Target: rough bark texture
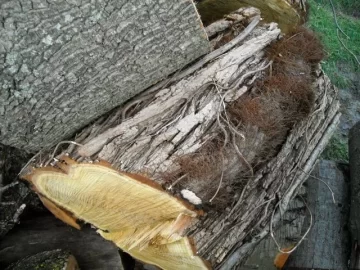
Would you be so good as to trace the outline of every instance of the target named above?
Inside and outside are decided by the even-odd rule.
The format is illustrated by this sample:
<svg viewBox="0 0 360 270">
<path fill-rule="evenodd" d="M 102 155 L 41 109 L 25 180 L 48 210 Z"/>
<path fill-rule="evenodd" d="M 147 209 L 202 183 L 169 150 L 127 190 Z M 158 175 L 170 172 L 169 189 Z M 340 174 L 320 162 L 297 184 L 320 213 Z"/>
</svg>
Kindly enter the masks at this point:
<svg viewBox="0 0 360 270">
<path fill-rule="evenodd" d="M 308 119 L 298 124 L 292 131 L 278 155 L 256 174 L 245 192 L 244 200 L 232 210 L 232 215 L 225 213 L 216 216 L 209 214 L 205 220 L 198 224 L 198 228 L 192 232 L 198 240 L 197 244 L 203 248 L 201 253 L 206 254 L 206 257 L 212 256 L 214 265 L 220 265 L 220 269 L 229 269 L 244 262 L 254 248 L 269 232 L 269 218 L 276 202 L 276 197 L 281 199 L 279 206 L 284 213 L 289 203 L 311 171 L 318 157 L 323 150 L 334 131 L 339 121 L 339 103 L 337 99 L 337 91 L 331 84 L 327 76 L 320 72 L 314 85 L 317 90 L 317 96 L 315 108 Z M 279 211 L 275 215 L 274 222 L 280 219 Z"/>
<path fill-rule="evenodd" d="M 264 55 L 264 49 L 272 42 L 278 40 L 280 31 L 275 24 L 256 26 L 259 22 L 259 17 L 253 17 L 245 30 L 224 46 L 216 50 L 188 68 L 175 74 L 170 80 L 160 83 L 108 115 L 99 119 L 77 136 L 74 140 L 84 145 L 80 148 L 70 147 L 65 151 L 78 160 L 102 158 L 112 163 L 116 168 L 132 172 L 143 173 L 162 184 L 167 184 L 163 176 L 178 171 L 177 158 L 201 152 L 206 143 L 221 135 L 225 158 L 213 164 L 211 179 L 186 176 L 186 181 L 178 179 L 167 188 L 177 195 L 183 189 L 191 189 L 202 199 L 206 215 L 187 232 L 195 238 L 199 254 L 210 261 L 215 268 L 230 269 L 244 262 L 254 248 L 268 233 L 271 214 L 275 213 L 273 221 L 276 224 L 280 217 L 278 209 L 283 213 L 307 177 L 332 134 L 339 120 L 337 91 L 318 66 L 314 74 L 313 87 L 315 94 L 315 102 L 308 117 L 294 126 L 276 156 L 252 174 L 249 174 L 250 166 L 264 145 L 264 134 L 254 127 L 239 128 L 232 125 L 227 119 L 226 108 L 252 87 L 257 79 L 262 77 L 271 63 Z M 44 157 L 38 158 L 35 164 L 44 164 Z M 221 206 L 219 197 L 226 201 Z M 213 155 L 221 155 L 219 151 Z M 245 134 L 245 140 L 241 137 Z"/>
<path fill-rule="evenodd" d="M 66 151 L 81 159 L 87 156 L 103 158 L 113 163 L 117 168 L 128 171 L 144 173 L 161 182 L 161 173 L 174 170 L 176 166 L 175 160 L 179 156 L 196 152 L 219 130 L 219 112 L 223 111 L 223 107 L 240 97 L 261 75 L 267 63 L 262 52 L 265 46 L 278 37 L 278 29 L 271 25 L 256 28 L 239 47 L 234 48 L 203 68 L 176 83 L 157 92 L 142 96 L 115 112 L 107 118 L 101 119 L 82 133 L 76 140 L 85 145 L 76 152 L 73 148 Z M 316 161 L 332 134 L 339 120 L 337 92 L 323 72 L 318 70 L 314 79 L 314 87 L 316 95 L 315 104 L 308 118 L 295 126 L 277 156 L 261 169 L 246 183 L 237 181 L 246 167 L 234 150 L 237 146 L 248 161 L 252 162 L 254 154 L 262 144 L 261 132 L 255 132 L 254 137 L 247 137 L 245 144 L 241 139 L 234 141 L 233 145 L 226 150 L 229 156 L 223 165 L 224 169 L 222 188 L 227 187 L 242 186 L 241 190 L 231 191 L 225 196 L 228 202 L 228 207 L 223 207 L 220 212 L 208 204 L 209 194 L 213 195 L 217 186 L 206 182 L 197 181 L 180 184 L 181 188 L 188 188 L 200 196 L 208 213 L 187 233 L 195 238 L 201 256 L 211 261 L 213 266 L 223 269 L 230 269 L 244 262 L 259 241 L 268 234 L 270 217 L 276 204 L 284 211 L 312 169 Z M 135 114 L 129 112 L 129 107 L 142 104 Z M 274 223 L 279 219 L 279 211 L 276 211 Z M 134 116 L 126 117 L 128 113 Z"/>
<path fill-rule="evenodd" d="M 54 250 L 52 251 L 45 251 L 29 257 L 23 259 L 13 264 L 6 268 L 6 270 L 20 270 L 31 269 L 38 270 L 36 269 L 47 270 L 79 270 L 77 262 L 74 256 L 70 252 L 59 250 Z"/>
<path fill-rule="evenodd" d="M 77 130 L 121 103 L 202 55 L 208 52 L 210 46 L 192 0 L 176 0 L 166 1 L 158 0 L 136 1 L 120 0 L 100 1 L 48 1 L 44 0 L 30 1 L 7 1 L 1 1 L 0 16 L 0 83 L 0 141 L 5 144 L 32 151 L 51 146 L 63 138 L 73 135 Z"/>
<path fill-rule="evenodd" d="M 350 217 L 349 221 L 352 241 L 351 268 L 352 269 L 360 269 L 360 246 L 359 248 L 360 240 L 360 178 L 360 121 L 350 130 L 349 137 L 349 150 L 350 172 L 350 176 L 351 196 Z"/>
<path fill-rule="evenodd" d="M 84 228 L 81 232 L 69 226 L 52 216 L 39 216 L 39 217 L 28 219 L 17 226 L 0 241 L 0 268 L 3 269 L 10 264 L 26 257 L 34 255 L 38 253 L 55 249 L 62 249 L 71 252 L 75 257 L 79 265 L 80 269 L 103 270 L 122 270 L 121 260 L 116 246 L 112 243 L 103 239 L 92 228 Z M 32 270 L 37 268 L 28 268 Z"/>
<path fill-rule="evenodd" d="M 349 192 L 347 176 L 340 170 L 335 162 L 322 160 L 319 163 L 306 183 L 307 189 L 306 200 L 308 205 L 311 210 L 313 218 L 313 225 L 309 234 L 299 248 L 290 256 L 284 269 L 286 270 L 299 269 L 327 269 L 332 270 L 343 269 L 347 269 L 350 247 L 348 231 L 345 229 L 348 219 Z M 309 226 L 309 214 L 305 221 L 304 230 Z M 326 183 L 331 188 L 334 198 Z"/>
<path fill-rule="evenodd" d="M 316 161 L 332 134 L 339 120 L 337 91 L 319 68 L 314 76 L 315 103 L 308 118 L 294 126 L 278 154 L 269 162 L 249 176 L 250 165 L 264 144 L 264 135 L 254 127 L 248 127 L 246 140 L 242 139 L 243 134 L 226 119 L 226 108 L 252 87 L 256 81 L 271 64 L 264 56 L 265 47 L 278 39 L 280 30 L 273 24 L 256 27 L 260 18 L 252 18 L 252 23 L 225 48 L 220 48 L 185 70 L 175 74 L 170 83 L 160 83 L 109 115 L 98 120 L 74 139 L 84 145 L 78 149 L 70 148 L 66 151 L 79 160 L 101 158 L 106 159 L 119 169 L 132 172 L 145 173 L 156 181 L 164 184 L 163 174 L 178 170 L 177 158 L 199 152 L 206 143 L 222 134 L 226 155 L 222 162 L 215 165 L 221 169 L 215 172 L 215 184 L 194 178 L 178 183 L 170 189 L 177 195 L 181 189 L 191 189 L 201 198 L 206 215 L 186 233 L 195 238 L 201 256 L 209 260 L 214 267 L 221 269 L 231 269 L 243 263 L 256 246 L 268 233 L 271 214 L 275 213 L 273 221 L 275 225 L 280 218 L 280 212 L 284 212 L 312 169 Z M 220 190 L 226 203 L 216 209 L 218 201 L 215 195 Z M 40 157 L 35 164 L 44 164 Z M 230 131 L 230 141 L 226 134 Z M 241 178 L 246 174 L 247 178 Z"/>
<path fill-rule="evenodd" d="M 258 70 L 266 66 L 268 60 L 264 60 L 262 51 L 271 41 L 276 40 L 281 31 L 273 25 L 263 28 L 259 28 L 253 32 L 250 38 L 240 46 L 221 57 L 209 66 L 201 69 L 194 75 L 182 80 L 169 88 L 163 89 L 156 94 L 152 102 L 132 118 L 127 119 L 119 125 L 106 131 L 88 142 L 78 152 L 84 156 L 92 156 L 100 150 L 99 157 L 111 162 L 122 169 L 142 172 L 147 171 L 155 176 L 155 175 L 168 169 L 174 159 L 180 155 L 194 152 L 199 149 L 206 139 L 214 135 L 211 129 L 219 111 L 223 110 L 221 101 L 228 103 L 235 100 L 248 90 L 244 79 L 255 79 L 262 73 Z M 212 84 L 229 87 L 225 97 L 213 90 L 209 92 L 209 88 Z M 242 86 L 232 87 L 232 84 L 238 83 Z"/>
<path fill-rule="evenodd" d="M 274 228 L 274 235 L 281 248 L 289 248 L 299 241 L 303 235 L 302 229 L 307 225 L 303 223 L 308 214 L 309 214 L 303 199 L 306 194 L 306 190 L 305 183 L 297 195 L 289 204 L 287 211 L 282 216 L 277 228 Z M 248 270 L 252 269 L 265 270 L 278 270 L 274 264 L 274 260 L 279 253 L 279 249 L 273 239 L 269 235 L 259 243 L 255 249 L 243 265 L 238 268 L 240 270 Z"/>
</svg>

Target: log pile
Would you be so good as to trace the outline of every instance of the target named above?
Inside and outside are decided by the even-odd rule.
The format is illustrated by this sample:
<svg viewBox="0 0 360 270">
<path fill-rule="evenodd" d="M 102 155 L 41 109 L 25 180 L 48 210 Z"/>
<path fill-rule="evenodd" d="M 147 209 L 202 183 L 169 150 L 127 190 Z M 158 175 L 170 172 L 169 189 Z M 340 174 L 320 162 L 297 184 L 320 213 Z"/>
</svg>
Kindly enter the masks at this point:
<svg viewBox="0 0 360 270">
<path fill-rule="evenodd" d="M 176 195 L 187 189 L 193 192 L 202 199 L 207 214 L 187 233 L 195 238 L 200 254 L 215 266 L 227 269 L 244 261 L 253 248 L 269 231 L 269 219 L 276 206 L 284 210 L 310 172 L 339 121 L 337 91 L 318 66 L 312 83 L 315 90 L 315 101 L 308 116 L 294 126 L 278 154 L 270 161 L 252 174 L 253 162 L 262 145 L 264 136 L 260 131 L 249 133 L 240 129 L 230 134 L 228 140 L 222 129 L 235 129 L 226 125 L 226 107 L 252 88 L 254 81 L 264 76 L 264 70 L 269 67 L 269 60 L 264 57 L 264 48 L 279 37 L 280 32 L 274 24 L 253 27 L 259 21 L 256 17 L 242 33 L 227 45 L 234 43 L 248 37 L 226 53 L 221 51 L 222 55 L 205 66 L 197 64 L 174 76 L 178 81 L 156 91 L 152 89 L 115 112 L 105 119 L 100 120 L 80 134 L 76 141 L 84 146 L 73 151 L 65 150 L 72 155 L 81 159 L 88 157 L 108 160 L 118 169 L 145 174 L 164 185 Z M 221 133 L 223 140 L 229 143 L 224 160 L 213 157 L 217 161 L 221 161 L 220 165 L 210 171 L 214 174 L 213 182 L 205 181 L 209 175 L 193 175 L 193 179 L 185 179 L 184 174 L 175 174 L 178 178 L 168 180 L 168 176 L 179 170 L 178 158 L 201 152 L 205 144 Z M 218 211 L 216 206 L 223 203 L 223 197 L 229 199 L 225 203 L 225 211 Z M 219 188 L 223 195 L 213 199 Z M 219 155 L 218 151 L 213 149 L 215 155 Z"/>
<path fill-rule="evenodd" d="M 202 203 L 195 203 L 207 213 L 186 232 L 195 239 L 199 255 L 211 262 L 212 266 L 219 269 L 231 269 L 244 262 L 254 248 L 269 232 L 269 224 L 275 226 L 281 212 L 284 212 L 315 164 L 339 121 L 339 103 L 337 99 L 337 90 L 316 63 L 308 67 L 302 64 L 294 65 L 300 69 L 287 68 L 289 73 L 297 72 L 294 76 L 311 76 L 310 88 L 313 94 L 307 110 L 302 117 L 291 122 L 281 133 L 283 137 L 276 142 L 274 149 L 268 150 L 269 141 L 275 139 L 263 127 L 241 120 L 235 121 L 232 108 L 240 101 L 255 97 L 261 87 L 268 86 L 268 81 L 278 68 L 276 64 L 278 51 L 273 59 L 267 48 L 281 39 L 280 30 L 275 23 L 263 24 L 255 13 L 251 15 L 233 23 L 244 27 L 239 34 L 233 34 L 228 42 L 189 67 L 175 73 L 167 80 L 155 85 L 86 128 L 73 139 L 76 143 L 64 149 L 60 143 L 50 154 L 50 160 L 39 155 L 32 161 L 33 165 L 44 166 L 52 162 L 56 167 L 56 156 L 66 153 L 79 161 L 107 160 L 117 169 L 128 172 L 143 174 L 160 184 L 175 196 L 187 197 L 187 193 L 195 194 Z M 214 31 L 214 39 L 221 40 L 225 35 L 225 27 Z"/>
</svg>

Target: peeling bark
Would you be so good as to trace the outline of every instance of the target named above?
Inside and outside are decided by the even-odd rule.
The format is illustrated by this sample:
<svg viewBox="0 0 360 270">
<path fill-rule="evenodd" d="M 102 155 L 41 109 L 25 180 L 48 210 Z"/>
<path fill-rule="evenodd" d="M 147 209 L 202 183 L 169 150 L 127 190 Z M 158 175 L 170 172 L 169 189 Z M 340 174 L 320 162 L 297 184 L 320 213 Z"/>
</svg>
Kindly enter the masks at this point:
<svg viewBox="0 0 360 270">
<path fill-rule="evenodd" d="M 265 47 L 278 39 L 280 31 L 275 24 L 254 27 L 260 19 L 257 18 L 237 37 L 232 45 L 214 51 L 208 56 L 186 69 L 177 73 L 167 81 L 159 83 L 107 116 L 101 118 L 78 135 L 75 140 L 83 145 L 79 148 L 72 146 L 64 151 L 79 160 L 100 158 L 111 162 L 117 169 L 145 174 L 161 184 L 166 184 L 161 175 L 178 170 L 177 158 L 200 151 L 206 143 L 222 133 L 226 120 L 226 107 L 250 90 L 256 80 L 263 77 L 264 71 L 271 65 L 264 55 Z M 310 114 L 305 120 L 296 124 L 291 131 L 278 154 L 269 162 L 250 175 L 248 164 L 252 163 L 264 144 L 264 135 L 254 127 L 249 127 L 244 140 L 239 130 L 229 139 L 230 145 L 222 164 L 216 166 L 222 169 L 215 172 L 216 185 L 197 179 L 177 184 L 171 191 L 178 195 L 181 189 L 191 189 L 202 199 L 207 214 L 187 232 L 195 239 L 200 255 L 210 261 L 215 268 L 230 269 L 244 262 L 258 242 L 268 234 L 271 215 L 275 210 L 274 222 L 278 221 L 280 215 L 277 206 L 284 212 L 312 169 L 316 161 L 332 134 L 339 120 L 337 90 L 318 66 L 313 85 L 316 98 Z M 227 205 L 219 210 L 215 208 L 217 201 L 210 202 L 219 187 L 225 195 Z M 247 174 L 246 182 L 242 177 Z"/>
<path fill-rule="evenodd" d="M 176 170 L 176 158 L 197 151 L 209 140 L 218 134 L 217 116 L 227 105 L 247 91 L 267 66 L 267 61 L 264 57 L 263 50 L 268 44 L 278 38 L 279 30 L 273 24 L 258 27 L 240 44 L 217 58 L 191 75 L 162 89 L 144 94 L 118 110 L 114 111 L 109 117 L 100 119 L 93 125 L 84 130 L 76 140 L 85 145 L 76 150 L 72 147 L 65 151 L 80 159 L 88 157 L 105 159 L 113 163 L 116 168 L 127 171 L 144 173 L 163 184 L 161 177 L 163 172 Z M 244 262 L 258 242 L 268 234 L 271 212 L 276 211 L 274 223 L 279 219 L 279 211 L 273 208 L 278 204 L 283 213 L 307 177 L 332 134 L 339 120 L 339 103 L 337 99 L 337 90 L 330 82 L 326 75 L 318 68 L 313 85 L 316 96 L 315 104 L 308 118 L 294 127 L 276 157 L 256 172 L 247 183 L 237 181 L 246 168 L 245 164 L 241 163 L 235 149 L 229 150 L 229 158 L 224 162 L 225 170 L 222 188 L 239 185 L 243 188 L 227 195 L 228 206 L 219 211 L 207 203 L 209 194 L 213 195 L 216 188 L 205 182 L 186 183 L 179 186 L 195 191 L 203 200 L 208 214 L 189 230 L 188 234 L 195 238 L 201 256 L 209 260 L 215 268 L 230 269 Z M 247 137 L 245 143 L 238 139 L 234 143 L 250 164 L 263 142 L 262 133 L 255 130 L 252 137 Z M 175 188 L 175 194 L 180 189 Z"/>
<path fill-rule="evenodd" d="M 300 16 L 298 10 L 294 8 L 294 3 L 301 7 L 302 6 L 298 4 L 304 0 L 230 0 L 226 1 L 210 0 L 202 0 L 197 6 L 202 19 L 205 25 L 207 25 L 215 21 L 221 19 L 225 15 L 230 13 L 239 8 L 252 6 L 258 8 L 261 12 L 264 19 L 268 22 L 277 22 L 279 26 L 284 32 L 288 32 L 290 30 L 295 26 L 299 24 L 300 20 Z"/>
<path fill-rule="evenodd" d="M 337 90 L 331 83 L 328 77 L 322 71 L 318 71 L 314 86 L 317 90 L 317 97 L 315 105 L 309 118 L 301 122 L 293 129 L 286 142 L 283 146 L 279 154 L 261 170 L 256 175 L 255 179 L 249 187 L 246 198 L 243 205 L 239 205 L 236 211 L 241 217 L 237 225 L 233 228 L 234 221 L 229 220 L 225 223 L 225 227 L 221 229 L 216 242 L 216 246 L 211 248 L 216 252 L 211 251 L 211 254 L 218 254 L 216 264 L 222 263 L 220 269 L 230 269 L 235 266 L 245 262 L 245 260 L 255 247 L 269 232 L 269 221 L 271 213 L 278 200 L 275 199 L 267 205 L 263 205 L 271 198 L 277 198 L 281 199 L 280 207 L 282 213 L 286 210 L 291 200 L 295 195 L 313 168 L 319 156 L 324 149 L 339 122 L 340 115 L 339 110 L 339 102 L 337 98 Z M 218 221 L 209 228 L 203 229 L 199 226 L 195 233 L 202 231 L 206 232 L 201 236 L 205 238 L 212 232 L 214 233 L 219 232 L 218 228 L 221 223 L 221 217 L 218 217 Z M 280 217 L 280 212 L 277 210 L 274 220 L 275 224 Z M 261 216 L 263 222 L 258 227 L 253 225 L 257 224 Z M 250 233 L 252 236 L 250 241 L 245 240 Z M 257 208 L 261 204 L 261 209 Z"/>
</svg>

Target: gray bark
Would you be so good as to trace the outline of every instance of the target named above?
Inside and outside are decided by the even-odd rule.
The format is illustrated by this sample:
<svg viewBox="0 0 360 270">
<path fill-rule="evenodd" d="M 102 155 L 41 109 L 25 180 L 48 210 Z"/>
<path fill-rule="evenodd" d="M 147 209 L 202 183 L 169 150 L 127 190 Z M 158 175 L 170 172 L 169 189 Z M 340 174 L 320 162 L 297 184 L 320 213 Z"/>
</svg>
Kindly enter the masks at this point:
<svg viewBox="0 0 360 270">
<path fill-rule="evenodd" d="M 209 51 L 209 43 L 192 0 L 175 0 L 163 1 L 159 0 L 135 1 L 124 0 L 70 1 L 60 0 L 56 1 L 38 0 L 30 1 L 22 0 L 18 1 L 2 0 L 0 12 L 0 142 L 30 151 L 49 147 L 61 140 L 74 134 L 77 130 L 158 81 Z"/>
<path fill-rule="evenodd" d="M 54 250 L 52 251 L 45 251 L 29 257 L 23 259 L 13 264 L 6 268 L 6 270 L 23 270 L 30 269 L 53 270 L 57 269 L 68 270 L 79 270 L 77 262 L 74 256 L 69 252 L 61 250 Z"/>
<path fill-rule="evenodd" d="M 350 214 L 350 221 L 349 219 L 352 242 L 351 267 L 351 269 L 360 269 L 360 246 L 359 248 L 360 240 L 360 176 L 360 121 L 350 130 L 349 137 L 349 150 L 350 172 L 351 199 Z"/>
<path fill-rule="evenodd" d="M 311 231 L 303 242 L 295 252 L 291 254 L 284 269 L 286 270 L 297 269 L 327 269 L 332 270 L 343 269 L 347 269 L 350 247 L 349 238 L 349 234 L 345 227 L 348 220 L 349 208 L 349 199 L 348 194 L 349 190 L 347 176 L 340 170 L 335 162 L 322 160 L 318 164 L 306 183 L 307 190 L 306 199 L 308 205 L 311 210 L 313 218 L 313 225 Z M 309 214 L 305 220 L 304 231 L 309 225 Z M 328 184 L 332 191 L 325 185 Z"/>
<path fill-rule="evenodd" d="M 220 269 L 225 270 L 242 264 L 262 239 L 268 235 L 270 217 L 276 204 L 276 197 L 281 199 L 280 207 L 281 211 L 277 210 L 273 221 L 275 225 L 280 218 L 281 214 L 285 212 L 290 202 L 314 167 L 316 161 L 334 132 L 340 118 L 339 105 L 337 98 L 337 89 L 331 85 L 330 80 L 322 72 L 318 72 L 314 85 L 318 94 L 314 108 L 309 118 L 298 124 L 294 127 L 278 155 L 263 168 L 257 172 L 246 192 L 243 203 L 237 206 L 234 212 L 239 221 L 233 221 L 234 217 L 228 217 L 227 213 L 217 216 L 208 216 L 204 222 L 200 223 L 194 232 L 199 246 L 206 245 L 206 249 L 201 252 L 210 256 L 216 256 L 215 265 L 221 264 Z M 216 238 L 212 237 L 216 233 Z"/>
</svg>

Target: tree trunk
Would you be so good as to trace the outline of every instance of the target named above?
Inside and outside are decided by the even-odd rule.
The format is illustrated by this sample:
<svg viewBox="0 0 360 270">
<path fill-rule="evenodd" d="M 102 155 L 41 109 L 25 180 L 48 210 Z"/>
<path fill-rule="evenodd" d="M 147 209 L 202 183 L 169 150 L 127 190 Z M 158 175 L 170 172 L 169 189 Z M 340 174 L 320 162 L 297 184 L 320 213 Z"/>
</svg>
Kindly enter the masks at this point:
<svg viewBox="0 0 360 270">
<path fill-rule="evenodd" d="M 7 1 L 1 1 L 0 26 L 0 80 L 1 84 L 0 99 L 0 142 L 33 152 L 53 145 L 60 140 L 70 136 L 92 121 L 158 81 L 209 51 L 208 40 L 192 0 L 177 0 L 161 1 L 157 0 L 139 1 L 118 0 L 104 1 L 45 1 Z"/>
<path fill-rule="evenodd" d="M 199 206 L 207 213 L 186 233 L 195 238 L 199 255 L 209 260 L 214 267 L 221 269 L 231 269 L 244 262 L 253 249 L 269 232 L 269 224 L 275 225 L 312 169 L 339 121 L 339 104 L 337 98 L 337 90 L 318 66 L 314 65 L 304 70 L 295 70 L 294 78 L 301 76 L 305 73 L 312 74 L 311 87 L 314 91 L 314 101 L 309 108 L 306 118 L 293 124 L 282 136 L 275 153 L 266 153 L 267 160 L 261 160 L 261 153 L 268 150 L 266 146 L 268 135 L 255 125 L 236 123 L 230 120 L 229 109 L 237 101 L 256 89 L 257 82 L 267 74 L 272 77 L 273 61 L 266 57 L 265 48 L 279 39 L 280 31 L 276 24 L 259 24 L 261 18 L 252 16 L 240 23 L 248 26 L 225 45 L 215 50 L 197 62 L 183 70 L 179 71 L 170 78 L 150 88 L 123 106 L 116 109 L 110 114 L 99 119 L 75 137 L 76 143 L 82 145 L 78 148 L 73 145 L 64 151 L 79 161 L 104 159 L 112 163 L 119 170 L 143 174 L 161 184 L 176 196 L 185 196 L 184 191 L 192 191 L 203 201 Z M 50 155 L 50 160 L 45 160 L 43 155 L 38 155 L 34 161 L 35 165 L 49 165 L 58 152 L 61 142 Z M 210 160 L 203 168 L 191 162 L 202 159 Z M 241 10 L 243 16 L 236 16 L 245 18 L 245 10 Z"/>
<path fill-rule="evenodd" d="M 253 86 L 255 81 L 263 76 L 263 72 L 271 64 L 264 56 L 264 48 L 279 37 L 279 30 L 274 24 L 258 26 L 259 18 L 253 18 L 251 22 L 241 34 L 224 46 L 214 51 L 199 62 L 180 72 L 165 83 L 161 83 L 112 113 L 110 116 L 102 118 L 84 130 L 75 140 L 84 145 L 77 149 L 72 146 L 64 151 L 81 161 L 99 158 L 107 160 L 120 170 L 142 173 L 164 185 L 175 194 L 180 195 L 186 189 L 193 191 L 202 199 L 202 206 L 208 214 L 189 230 L 188 234 L 195 238 L 199 254 L 210 261 L 215 268 L 229 269 L 244 262 L 257 244 L 268 234 L 271 215 L 275 213 L 272 223 L 276 224 L 281 212 L 285 211 L 289 203 L 307 177 L 332 134 L 339 120 L 337 92 L 325 74 L 317 67 L 313 84 L 315 90 L 315 102 L 308 117 L 294 126 L 277 155 L 251 175 L 252 165 L 264 144 L 264 134 L 258 130 L 250 128 L 245 130 L 236 131 L 226 119 L 225 109 Z M 212 139 L 222 133 L 221 129 L 226 129 L 223 134 L 225 158 L 215 159 L 222 154 L 218 152 L 208 152 L 206 156 L 213 156 L 215 160 L 210 171 L 213 183 L 185 174 L 169 183 L 165 180 L 167 175 L 171 175 L 179 169 L 178 158 L 189 156 L 192 160 Z M 245 136 L 245 142 L 240 137 Z"/>
</svg>

